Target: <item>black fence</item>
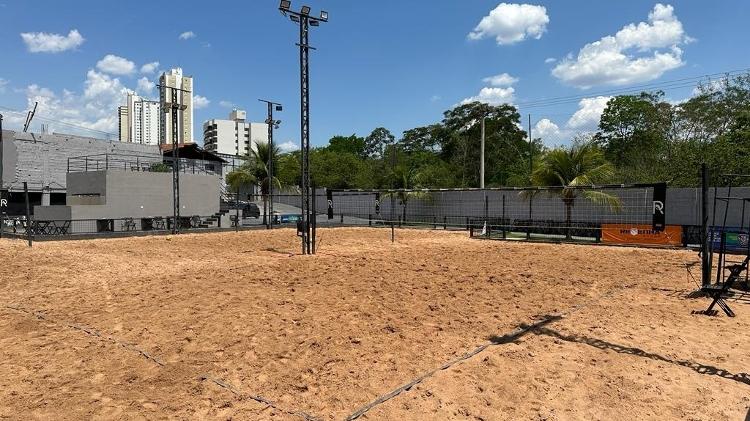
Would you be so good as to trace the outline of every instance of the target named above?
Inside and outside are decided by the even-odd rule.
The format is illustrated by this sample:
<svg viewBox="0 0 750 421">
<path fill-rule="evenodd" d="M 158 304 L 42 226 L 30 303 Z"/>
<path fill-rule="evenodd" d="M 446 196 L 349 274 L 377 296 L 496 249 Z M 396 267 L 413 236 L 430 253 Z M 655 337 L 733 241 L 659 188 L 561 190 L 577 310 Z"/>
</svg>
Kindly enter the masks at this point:
<svg viewBox="0 0 750 421">
<path fill-rule="evenodd" d="M 173 217 L 155 217 L 133 218 L 103 219 L 53 220 L 36 220 L 32 219 L 30 224 L 24 216 L 6 217 L 1 220 L 0 227 L 3 234 L 18 235 L 26 235 L 30 232 L 34 238 L 40 238 L 55 237 L 60 238 L 86 235 L 84 236 L 99 235 L 123 235 L 154 232 L 171 232 L 175 224 Z M 221 223 L 219 217 L 215 216 L 185 216 L 178 219 L 178 228 L 181 232 L 204 229 L 219 228 Z"/>
<path fill-rule="evenodd" d="M 317 226 L 387 226 L 469 231 L 471 235 L 492 238 L 590 242 L 615 241 L 605 234 L 634 231 L 636 237 L 659 236 L 666 224 L 666 214 L 700 206 L 691 195 L 681 195 L 670 202 L 666 200 L 666 186 L 662 184 L 639 185 L 589 186 L 566 188 L 427 189 L 400 190 L 318 190 L 315 195 L 315 213 Z M 668 245 L 700 244 L 700 220 L 688 217 L 692 223 L 676 224 L 669 229 Z M 300 198 L 297 193 L 274 195 L 274 213 L 299 214 Z"/>
<path fill-rule="evenodd" d="M 67 169 L 68 173 L 99 171 L 108 171 L 155 172 L 171 172 L 174 162 L 179 162 L 179 173 L 206 174 L 221 175 L 223 170 L 223 163 L 214 161 L 183 158 L 175 159 L 168 155 L 139 156 L 112 154 L 97 154 L 85 156 L 68 158 Z"/>
</svg>

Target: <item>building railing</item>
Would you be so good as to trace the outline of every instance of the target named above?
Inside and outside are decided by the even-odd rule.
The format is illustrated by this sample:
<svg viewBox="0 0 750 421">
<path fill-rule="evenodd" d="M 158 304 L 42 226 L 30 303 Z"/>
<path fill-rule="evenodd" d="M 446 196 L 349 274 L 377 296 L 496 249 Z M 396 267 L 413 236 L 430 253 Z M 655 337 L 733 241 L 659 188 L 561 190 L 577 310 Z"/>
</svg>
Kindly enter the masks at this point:
<svg viewBox="0 0 750 421">
<path fill-rule="evenodd" d="M 160 156 L 145 156 L 110 154 L 97 154 L 84 156 L 68 158 L 67 173 L 99 171 L 124 171 L 147 172 L 172 172 L 174 158 L 168 155 Z M 179 158 L 179 173 L 222 175 L 222 162 L 195 159 Z"/>
<path fill-rule="evenodd" d="M 169 217 L 156 216 L 139 218 L 135 217 L 110 219 L 40 220 L 32 220 L 30 226 L 31 234 L 35 237 L 61 237 L 74 235 L 109 234 L 115 233 L 120 234 L 149 232 L 170 231 L 174 225 L 174 217 Z M 178 221 L 180 231 L 207 229 L 220 227 L 219 217 L 215 215 L 211 216 L 196 216 L 181 216 Z M 0 221 L 0 229 L 7 234 L 25 234 L 29 228 L 29 224 L 25 217 L 2 217 Z"/>
</svg>

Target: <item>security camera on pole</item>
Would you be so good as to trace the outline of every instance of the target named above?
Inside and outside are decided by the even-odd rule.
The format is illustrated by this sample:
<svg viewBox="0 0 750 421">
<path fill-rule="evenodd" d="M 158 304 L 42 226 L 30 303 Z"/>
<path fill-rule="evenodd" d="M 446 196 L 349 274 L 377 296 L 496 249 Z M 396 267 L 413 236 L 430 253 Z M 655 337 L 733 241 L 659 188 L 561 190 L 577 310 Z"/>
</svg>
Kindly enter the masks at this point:
<svg viewBox="0 0 750 421">
<path fill-rule="evenodd" d="M 291 20 L 299 25 L 299 41 L 298 45 L 300 49 L 300 81 L 301 113 L 301 170 L 302 218 L 299 228 L 299 234 L 302 239 L 302 254 L 313 254 L 315 248 L 313 244 L 315 240 L 314 235 L 315 230 L 311 230 L 310 220 L 316 215 L 311 209 L 311 201 L 310 194 L 311 184 L 309 158 L 310 147 L 309 136 L 309 50 L 314 48 L 309 46 L 308 42 L 309 26 L 317 27 L 322 22 L 328 22 L 328 15 L 327 11 L 321 11 L 319 17 L 310 16 L 311 8 L 303 5 L 300 12 L 291 11 L 291 0 L 281 0 L 279 9 L 284 16 L 288 16 Z"/>
</svg>

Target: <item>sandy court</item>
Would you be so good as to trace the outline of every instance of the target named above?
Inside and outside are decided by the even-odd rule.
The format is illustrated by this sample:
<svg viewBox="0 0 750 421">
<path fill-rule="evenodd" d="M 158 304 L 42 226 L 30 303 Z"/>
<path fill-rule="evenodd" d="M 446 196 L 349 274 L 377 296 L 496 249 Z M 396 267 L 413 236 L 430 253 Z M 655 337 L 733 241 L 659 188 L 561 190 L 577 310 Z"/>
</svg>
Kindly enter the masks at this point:
<svg viewBox="0 0 750 421">
<path fill-rule="evenodd" d="M 360 419 L 478 419 L 680 419 L 745 420 L 750 408 L 750 304 L 733 303 L 737 317 L 692 315 L 708 305 L 708 300 L 685 297 L 695 286 L 684 266 L 697 261 L 696 252 L 471 240 L 466 233 L 400 230 L 393 245 L 387 229 L 320 229 L 318 255 L 301 257 L 294 230 L 283 230 L 38 243 L 30 251 L 22 241 L 0 240 L 0 257 L 4 267 L 0 284 L 0 418 L 23 419 L 343 419 L 379 397 L 519 327 L 551 314 L 565 313 L 567 317 L 544 324 L 512 340 L 491 345 L 475 355 L 440 371 L 363 414 Z"/>
</svg>

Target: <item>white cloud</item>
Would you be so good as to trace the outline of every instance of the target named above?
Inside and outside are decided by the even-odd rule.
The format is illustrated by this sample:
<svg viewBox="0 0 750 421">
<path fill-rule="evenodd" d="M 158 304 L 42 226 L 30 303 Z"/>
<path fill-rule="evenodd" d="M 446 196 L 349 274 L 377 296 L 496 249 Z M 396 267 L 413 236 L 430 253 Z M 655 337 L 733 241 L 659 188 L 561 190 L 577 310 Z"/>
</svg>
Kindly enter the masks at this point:
<svg viewBox="0 0 750 421">
<path fill-rule="evenodd" d="M 623 85 L 654 80 L 666 72 L 684 65 L 681 46 L 693 41 L 685 32 L 681 23 L 674 14 L 674 8 L 670 5 L 656 4 L 648 17 L 648 23 L 644 22 L 626 25 L 613 36 L 606 36 L 597 41 L 587 44 L 581 49 L 576 57 L 570 55 L 553 68 L 552 75 L 570 85 L 585 89 L 600 85 Z"/>
<path fill-rule="evenodd" d="M 21 33 L 20 36 L 26 45 L 29 52 L 36 53 L 43 52 L 56 53 L 74 49 L 83 44 L 85 40 L 77 30 L 74 29 L 69 32 L 67 36 L 51 33 L 38 32 L 30 33 Z"/>
<path fill-rule="evenodd" d="M 7 85 L 9 83 L 8 80 L 1 78 L 0 79 L 0 93 L 4 93 Z"/>
<path fill-rule="evenodd" d="M 236 105 L 230 101 L 224 100 L 219 101 L 219 103 L 220 106 L 226 108 L 232 108 L 236 107 Z"/>
<path fill-rule="evenodd" d="M 522 41 L 528 37 L 538 39 L 544 34 L 549 20 L 545 7 L 527 4 L 515 4 L 501 3 L 486 16 L 482 18 L 480 22 L 468 36 L 471 40 L 477 40 L 486 37 L 494 37 L 498 45 L 507 45 Z"/>
<path fill-rule="evenodd" d="M 439 101 L 443 98 L 439 95 L 432 95 L 430 98 L 430 102 L 432 102 L 434 103 Z"/>
<path fill-rule="evenodd" d="M 485 87 L 480 90 L 478 95 L 464 99 L 460 104 L 467 104 L 476 101 L 492 105 L 498 105 L 506 103 L 512 103 L 514 100 L 514 95 L 515 89 L 512 87 L 503 88 L 499 87 Z"/>
<path fill-rule="evenodd" d="M 553 63 L 557 61 L 557 59 L 552 57 L 550 57 L 544 60 L 545 64 L 548 64 Z"/>
<path fill-rule="evenodd" d="M 282 153 L 290 152 L 295 151 L 299 149 L 299 147 L 295 142 L 291 141 L 287 141 L 285 142 L 277 145 Z"/>
<path fill-rule="evenodd" d="M 512 76 L 507 73 L 503 73 L 501 74 L 489 77 L 483 79 L 483 82 L 490 84 L 492 86 L 501 87 L 510 86 L 514 84 L 518 81 L 518 78 Z"/>
<path fill-rule="evenodd" d="M 492 105 L 511 104 L 514 100 L 515 89 L 511 86 L 519 80 L 505 72 L 491 77 L 484 78 L 483 82 L 490 84 L 490 87 L 483 87 L 480 91 L 478 95 L 463 99 L 460 104 L 467 104 L 473 102 L 480 102 Z"/>
<path fill-rule="evenodd" d="M 199 95 L 195 95 L 193 98 L 193 105 L 194 109 L 201 109 L 206 107 L 210 104 L 210 100 L 205 97 Z"/>
<path fill-rule="evenodd" d="M 188 31 L 181 33 L 178 38 L 178 39 L 182 40 L 186 40 L 197 37 L 196 36 L 196 34 L 192 31 Z"/>
<path fill-rule="evenodd" d="M 49 89 L 33 84 L 28 86 L 25 91 L 27 99 L 27 107 L 32 108 L 35 102 L 39 103 L 37 110 L 38 115 L 49 119 L 104 132 L 117 133 L 117 107 L 123 103 L 126 95 L 129 91 L 118 79 L 92 69 L 88 71 L 84 83 L 84 91 L 80 95 L 68 90 L 64 90 L 59 94 Z M 58 123 L 50 122 L 50 130 L 67 133 L 77 132 L 75 129 Z M 91 136 L 90 132 L 81 133 Z"/>
<path fill-rule="evenodd" d="M 160 63 L 158 61 L 154 61 L 156 62 L 147 63 L 141 66 L 140 71 L 141 73 L 146 74 L 151 74 L 155 72 L 158 68 Z"/>
<path fill-rule="evenodd" d="M 598 97 L 585 98 L 579 101 L 579 108 L 571 117 L 567 123 L 567 127 L 573 129 L 591 131 L 595 130 L 598 125 L 601 115 L 606 107 L 608 101 L 613 97 L 607 96 L 596 96 Z"/>
<path fill-rule="evenodd" d="M 559 137 L 561 133 L 560 127 L 549 119 L 545 118 L 537 122 L 532 132 L 532 136 L 535 138 L 542 138 L 544 142 L 549 139 L 551 140 Z"/>
<path fill-rule="evenodd" d="M 150 81 L 147 77 L 143 77 L 139 79 L 138 78 L 137 86 L 137 90 L 140 94 L 144 95 L 148 95 L 152 93 L 152 92 L 155 87 L 155 83 Z"/>
<path fill-rule="evenodd" d="M 136 69 L 135 63 L 127 59 L 112 54 L 108 54 L 96 64 L 97 69 L 103 72 L 115 75 L 130 75 L 134 73 Z"/>
</svg>

